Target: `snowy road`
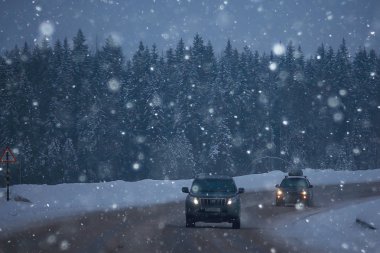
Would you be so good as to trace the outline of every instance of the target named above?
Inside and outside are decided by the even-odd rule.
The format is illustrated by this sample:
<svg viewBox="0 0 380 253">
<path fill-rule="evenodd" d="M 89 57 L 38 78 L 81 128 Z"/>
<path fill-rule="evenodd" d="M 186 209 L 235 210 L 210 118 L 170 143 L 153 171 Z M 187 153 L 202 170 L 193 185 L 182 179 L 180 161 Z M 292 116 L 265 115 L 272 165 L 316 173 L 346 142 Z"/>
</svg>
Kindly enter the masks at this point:
<svg viewBox="0 0 380 253">
<path fill-rule="evenodd" d="M 272 205 L 273 198 L 273 192 L 244 193 L 242 200 L 242 230 L 232 230 L 229 224 L 197 224 L 197 228 L 184 228 L 184 203 L 173 203 L 114 211 L 106 213 L 102 212 L 93 213 L 84 217 L 57 220 L 55 223 L 15 234 L 9 237 L 0 240 L 0 253 L 11 252 L 127 252 L 277 252 L 322 252 L 316 248 L 311 249 L 302 244 L 296 245 L 297 240 L 288 241 L 278 235 L 275 231 L 281 222 L 279 221 L 301 219 L 309 215 L 342 206 L 353 201 L 357 202 L 366 198 L 380 195 L 380 183 L 346 184 L 342 190 L 340 186 L 315 187 L 315 207 L 297 211 L 294 207 L 276 207 Z"/>
</svg>

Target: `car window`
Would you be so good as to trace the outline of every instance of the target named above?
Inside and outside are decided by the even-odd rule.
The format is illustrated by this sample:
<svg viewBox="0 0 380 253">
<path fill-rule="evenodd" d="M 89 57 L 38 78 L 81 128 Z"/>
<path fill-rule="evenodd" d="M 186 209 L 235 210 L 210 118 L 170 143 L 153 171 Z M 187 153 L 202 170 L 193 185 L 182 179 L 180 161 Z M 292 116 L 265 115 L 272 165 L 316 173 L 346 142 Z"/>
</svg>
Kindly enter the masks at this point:
<svg viewBox="0 0 380 253">
<path fill-rule="evenodd" d="M 237 191 L 236 185 L 232 179 L 195 179 L 193 183 L 191 190 L 192 193 L 197 193 L 216 192 L 220 192 L 233 193 Z"/>
<path fill-rule="evenodd" d="M 310 186 L 306 179 L 298 178 L 287 178 L 282 181 L 280 186 L 283 187 L 288 188 L 286 187 L 293 188 L 302 188 Z"/>
</svg>

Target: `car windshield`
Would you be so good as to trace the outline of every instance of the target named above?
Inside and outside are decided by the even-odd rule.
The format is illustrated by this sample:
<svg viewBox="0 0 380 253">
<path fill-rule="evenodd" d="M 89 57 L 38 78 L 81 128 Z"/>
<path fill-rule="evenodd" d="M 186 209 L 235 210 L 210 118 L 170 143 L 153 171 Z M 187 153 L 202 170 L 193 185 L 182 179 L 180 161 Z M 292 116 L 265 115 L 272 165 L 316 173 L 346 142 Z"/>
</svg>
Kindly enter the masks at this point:
<svg viewBox="0 0 380 253">
<path fill-rule="evenodd" d="M 231 179 L 196 179 L 193 184 L 191 188 L 191 192 L 194 193 L 202 193 L 217 192 L 234 193 L 237 191 L 236 186 L 233 180 Z"/>
<path fill-rule="evenodd" d="M 299 178 L 287 178 L 282 181 L 280 186 L 286 188 L 306 188 L 308 187 L 308 183 L 305 179 Z"/>
</svg>

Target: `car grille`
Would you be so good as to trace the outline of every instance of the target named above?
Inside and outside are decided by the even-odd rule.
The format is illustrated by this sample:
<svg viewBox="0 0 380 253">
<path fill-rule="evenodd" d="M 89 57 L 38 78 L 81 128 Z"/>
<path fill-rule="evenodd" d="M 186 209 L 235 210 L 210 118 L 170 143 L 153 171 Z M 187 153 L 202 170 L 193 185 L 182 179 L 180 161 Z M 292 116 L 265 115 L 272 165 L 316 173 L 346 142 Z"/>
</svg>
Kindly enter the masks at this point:
<svg viewBox="0 0 380 253">
<path fill-rule="evenodd" d="M 226 199 L 222 198 L 201 198 L 201 205 L 204 206 L 222 206 L 226 205 Z"/>
<path fill-rule="evenodd" d="M 285 197 L 287 202 L 297 202 L 297 201 L 302 199 L 302 196 L 300 192 L 296 191 L 287 191 Z"/>
</svg>

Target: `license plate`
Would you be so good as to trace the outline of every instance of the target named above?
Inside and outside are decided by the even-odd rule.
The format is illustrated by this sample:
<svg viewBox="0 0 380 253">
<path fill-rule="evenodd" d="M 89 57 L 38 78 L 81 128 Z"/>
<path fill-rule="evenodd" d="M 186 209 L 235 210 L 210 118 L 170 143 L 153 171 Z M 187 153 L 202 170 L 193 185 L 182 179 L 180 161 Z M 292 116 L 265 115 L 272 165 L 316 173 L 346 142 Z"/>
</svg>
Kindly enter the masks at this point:
<svg viewBox="0 0 380 253">
<path fill-rule="evenodd" d="M 220 208 L 205 208 L 205 211 L 208 212 L 220 212 Z"/>
</svg>

